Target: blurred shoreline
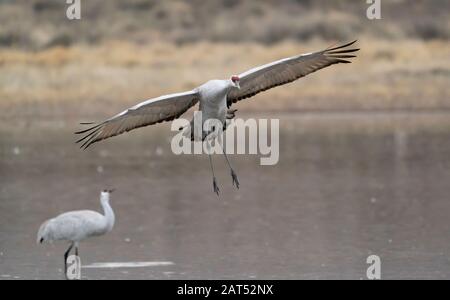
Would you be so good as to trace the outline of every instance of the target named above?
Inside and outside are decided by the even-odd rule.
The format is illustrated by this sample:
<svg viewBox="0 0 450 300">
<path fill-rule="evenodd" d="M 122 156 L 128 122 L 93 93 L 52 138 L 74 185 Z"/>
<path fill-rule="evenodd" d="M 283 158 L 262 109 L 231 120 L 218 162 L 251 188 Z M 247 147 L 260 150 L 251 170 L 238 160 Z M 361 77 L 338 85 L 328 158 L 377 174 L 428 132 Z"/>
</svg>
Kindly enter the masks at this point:
<svg viewBox="0 0 450 300">
<path fill-rule="evenodd" d="M 0 121 L 21 118 L 41 119 L 50 117 L 66 119 L 103 118 L 113 115 L 143 100 L 169 93 L 192 89 L 210 79 L 222 78 L 277 59 L 328 47 L 331 42 L 317 41 L 308 43 L 286 42 L 270 46 L 253 43 L 239 44 L 202 43 L 180 46 L 165 43 L 145 46 L 119 41 L 94 46 L 56 47 L 38 51 L 26 51 L 14 49 L 0 49 Z M 450 42 L 405 40 L 394 44 L 386 41 L 374 41 L 363 39 L 357 43 L 361 50 L 355 62 L 349 65 L 339 65 L 310 75 L 282 88 L 276 88 L 258 95 L 251 99 L 239 102 L 235 107 L 242 111 L 309 112 L 390 110 L 411 111 L 450 110 Z"/>
<path fill-rule="evenodd" d="M 162 1 L 154 0 L 92 0 L 83 2 L 81 21 L 69 21 L 65 16 L 66 4 L 58 0 L 19 0 L 0 2 L 0 122 L 12 122 L 24 118 L 36 121 L 49 119 L 87 121 L 107 118 L 141 101 L 162 95 L 192 89 L 210 79 L 221 79 L 279 59 L 326 48 L 331 45 L 357 39 L 361 50 L 352 64 L 334 66 L 308 76 L 288 85 L 270 90 L 235 105 L 241 112 L 295 112 L 316 111 L 325 112 L 348 111 L 447 111 L 450 107 L 450 3 L 444 0 L 426 1 L 385 1 L 382 6 L 382 19 L 374 21 L 366 17 L 367 1 L 333 0 L 262 0 L 254 1 L 220 0 L 215 1 L 185 0 Z"/>
</svg>

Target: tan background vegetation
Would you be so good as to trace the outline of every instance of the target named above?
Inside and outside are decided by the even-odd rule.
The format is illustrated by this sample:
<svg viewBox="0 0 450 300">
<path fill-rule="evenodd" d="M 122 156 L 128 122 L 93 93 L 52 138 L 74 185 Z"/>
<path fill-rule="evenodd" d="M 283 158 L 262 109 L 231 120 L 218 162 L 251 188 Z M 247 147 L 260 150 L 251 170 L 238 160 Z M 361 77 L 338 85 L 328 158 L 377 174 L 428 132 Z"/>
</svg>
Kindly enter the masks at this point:
<svg viewBox="0 0 450 300">
<path fill-rule="evenodd" d="M 338 66 L 319 72 L 286 87 L 274 89 L 238 105 L 241 110 L 265 111 L 352 110 L 445 110 L 450 108 L 449 94 L 450 72 L 450 22 L 448 1 L 383 1 L 383 20 L 368 21 L 365 14 L 366 1 L 296 1 L 292 0 L 264 1 L 156 1 L 144 0 L 122 1 L 82 1 L 82 21 L 70 21 L 65 18 L 65 6 L 62 0 L 4 1 L 0 4 L 0 105 L 2 118 L 35 117 L 74 119 L 103 117 L 117 112 L 141 100 L 167 93 L 190 89 L 212 78 L 225 78 L 230 75 L 273 60 L 305 52 L 319 50 L 332 44 L 357 38 L 362 49 L 352 65 Z"/>
</svg>

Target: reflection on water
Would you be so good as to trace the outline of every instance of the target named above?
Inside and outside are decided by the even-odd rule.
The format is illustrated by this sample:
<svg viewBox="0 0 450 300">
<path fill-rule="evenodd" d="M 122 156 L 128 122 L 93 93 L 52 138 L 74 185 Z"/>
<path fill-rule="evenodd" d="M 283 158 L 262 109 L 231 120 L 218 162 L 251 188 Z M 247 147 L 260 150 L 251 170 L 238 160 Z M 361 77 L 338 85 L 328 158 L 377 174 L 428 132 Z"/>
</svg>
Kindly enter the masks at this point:
<svg viewBox="0 0 450 300">
<path fill-rule="evenodd" d="M 366 273 L 366 257 L 374 253 L 382 258 L 382 278 L 450 278 L 450 272 L 447 266 L 450 255 L 449 233 L 450 119 L 448 115 L 350 115 L 322 115 L 281 116 L 280 163 L 274 166 L 259 166 L 259 156 L 230 156 L 242 184 L 239 191 L 234 189 L 223 157 L 214 157 L 221 193 L 220 199 L 213 194 L 207 156 L 175 156 L 170 153 L 169 126 L 161 126 L 142 130 L 99 144 L 84 152 L 74 146 L 73 125 L 41 126 L 1 126 L 0 132 L 0 278 L 62 278 L 64 244 L 38 246 L 34 244 L 36 231 L 42 221 L 64 211 L 76 209 L 100 209 L 97 193 L 105 187 L 117 188 L 111 202 L 117 216 L 116 226 L 109 235 L 81 243 L 80 253 L 83 263 L 88 266 L 103 261 L 170 262 L 175 264 L 132 269 L 112 273 L 108 269 L 90 268 L 83 271 L 83 277 L 90 279 L 110 278 L 173 279 L 256 278 L 267 279 L 364 278 Z"/>
<path fill-rule="evenodd" d="M 150 267 L 165 266 L 169 266 L 174 264 L 171 262 L 110 262 L 108 263 L 94 263 L 89 265 L 83 266 L 83 268 L 102 269 L 108 269 L 123 268 L 137 268 Z"/>
</svg>

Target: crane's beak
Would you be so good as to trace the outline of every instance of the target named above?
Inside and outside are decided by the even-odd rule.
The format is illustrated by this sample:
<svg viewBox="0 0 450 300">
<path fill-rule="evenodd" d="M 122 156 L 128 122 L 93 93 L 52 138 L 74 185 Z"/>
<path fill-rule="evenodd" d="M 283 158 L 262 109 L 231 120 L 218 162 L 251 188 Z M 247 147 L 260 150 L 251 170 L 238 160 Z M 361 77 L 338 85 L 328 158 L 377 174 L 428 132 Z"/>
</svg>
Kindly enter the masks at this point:
<svg viewBox="0 0 450 300">
<path fill-rule="evenodd" d="M 239 82 L 236 82 L 236 86 L 238 89 L 239 91 L 241 89 L 240 84 Z"/>
</svg>

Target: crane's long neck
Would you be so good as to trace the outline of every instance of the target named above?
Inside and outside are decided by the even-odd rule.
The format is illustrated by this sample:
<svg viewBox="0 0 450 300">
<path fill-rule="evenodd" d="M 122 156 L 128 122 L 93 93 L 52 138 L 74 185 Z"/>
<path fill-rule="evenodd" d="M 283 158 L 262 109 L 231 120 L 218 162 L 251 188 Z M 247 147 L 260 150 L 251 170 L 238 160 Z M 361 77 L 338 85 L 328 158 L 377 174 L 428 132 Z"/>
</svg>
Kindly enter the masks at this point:
<svg viewBox="0 0 450 300">
<path fill-rule="evenodd" d="M 115 221 L 115 215 L 113 210 L 109 203 L 109 199 L 102 199 L 101 203 L 104 211 L 105 221 L 106 219 L 106 229 L 108 232 L 111 231 L 114 225 Z"/>
</svg>

